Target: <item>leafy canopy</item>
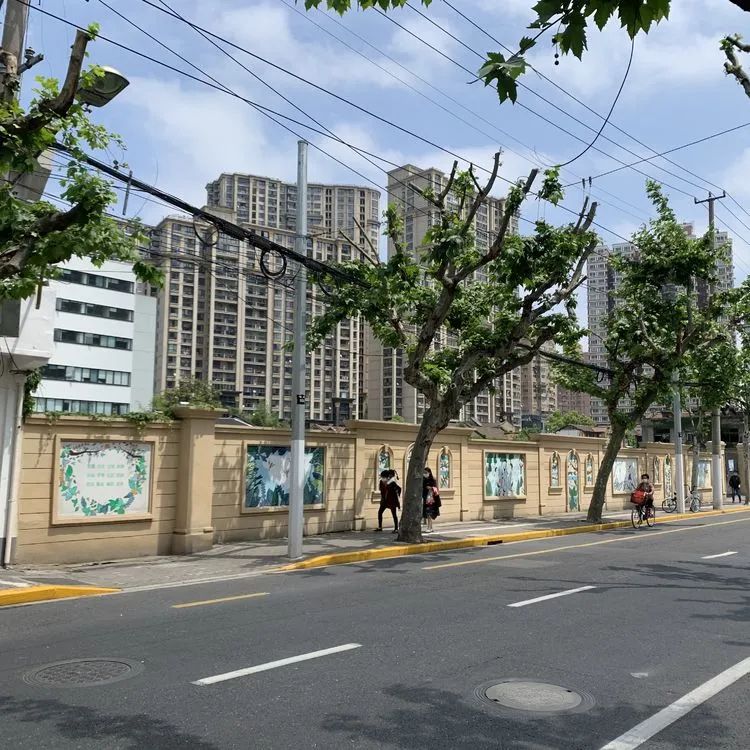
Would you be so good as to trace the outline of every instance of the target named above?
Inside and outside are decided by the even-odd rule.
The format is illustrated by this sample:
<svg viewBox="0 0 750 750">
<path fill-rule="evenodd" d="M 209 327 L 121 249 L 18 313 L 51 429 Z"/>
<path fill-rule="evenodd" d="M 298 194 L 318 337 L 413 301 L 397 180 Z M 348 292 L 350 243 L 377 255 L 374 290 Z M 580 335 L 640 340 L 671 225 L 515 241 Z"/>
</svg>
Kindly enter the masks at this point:
<svg viewBox="0 0 750 750">
<path fill-rule="evenodd" d="M 595 423 L 591 417 L 576 411 L 565 412 L 555 411 L 549 417 L 546 422 L 546 427 L 548 432 L 555 432 L 569 426 L 590 426 Z"/>
<path fill-rule="evenodd" d="M 106 215 L 107 209 L 117 201 L 111 183 L 83 167 L 84 149 L 97 150 L 123 145 L 119 138 L 91 120 L 83 104 L 75 99 L 78 83 L 89 86 L 104 73 L 97 65 L 81 72 L 86 45 L 96 35 L 93 27 L 88 33 L 79 32 L 74 45 L 67 75 L 62 87 L 55 78 L 39 78 L 35 96 L 26 110 L 12 96 L 0 102 L 0 175 L 10 176 L 0 182 L 0 300 L 30 297 L 45 279 L 54 278 L 59 274 L 59 265 L 75 257 L 85 257 L 98 266 L 108 260 L 119 260 L 132 263 L 139 280 L 160 284 L 161 273 L 143 260 L 137 248 L 146 238 L 136 222 L 127 235 L 120 224 Z M 19 180 L 39 169 L 38 158 L 56 141 L 63 144 L 72 155 L 65 169 L 61 198 L 72 205 L 68 210 L 61 210 L 49 201 L 26 202 L 14 195 L 14 187 Z"/>
<path fill-rule="evenodd" d="M 575 291 L 582 282 L 585 261 L 598 240 L 590 228 L 596 205 L 582 212 L 577 223 L 557 228 L 542 220 L 535 222 L 533 235 L 521 237 L 510 228 L 537 175 L 535 170 L 526 181 L 512 186 L 504 202 L 497 236 L 476 235 L 475 217 L 486 201 L 500 165 L 497 155 L 492 179 L 483 187 L 478 184 L 471 169 L 461 173 L 456 166 L 441 193 L 411 185 L 435 211 L 434 219 L 421 243 L 414 248 L 403 243 L 404 218 L 393 204 L 386 210 L 386 228 L 391 250 L 387 263 L 357 260 L 340 265 L 355 283 L 336 283 L 336 293 L 328 298 L 326 312 L 314 321 L 310 333 L 311 344 L 318 344 L 341 320 L 361 314 L 383 346 L 405 351 L 404 379 L 426 397 L 429 417 L 442 427 L 458 415 L 462 406 L 493 385 L 497 378 L 531 359 L 544 342 L 575 343 L 581 335 L 575 316 Z M 562 194 L 556 170 L 548 171 L 537 195 L 555 200 Z"/>
</svg>

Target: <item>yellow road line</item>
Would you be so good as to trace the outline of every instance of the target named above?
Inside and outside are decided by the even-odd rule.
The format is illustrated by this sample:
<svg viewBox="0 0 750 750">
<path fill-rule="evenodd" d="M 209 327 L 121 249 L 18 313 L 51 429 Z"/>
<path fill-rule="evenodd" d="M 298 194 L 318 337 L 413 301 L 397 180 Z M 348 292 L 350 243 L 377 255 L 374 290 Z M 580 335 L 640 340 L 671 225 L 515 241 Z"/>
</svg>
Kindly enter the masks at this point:
<svg viewBox="0 0 750 750">
<path fill-rule="evenodd" d="M 256 593 L 232 596 L 207 600 L 203 600 L 174 605 L 172 605 L 172 608 L 188 608 L 221 603 L 240 600 L 267 596 L 269 592 L 259 592 L 261 593 Z"/>
<path fill-rule="evenodd" d="M 650 538 L 654 536 L 709 528 L 724 525 L 750 521 L 750 518 L 742 518 L 703 525 L 679 527 L 666 530 L 640 533 L 625 537 L 620 537 L 579 544 L 562 546 L 553 548 L 476 559 L 425 566 L 422 570 L 433 570 L 445 568 L 473 565 L 507 559 L 545 554 L 572 549 L 576 549 L 613 543 L 630 541 Z"/>
</svg>

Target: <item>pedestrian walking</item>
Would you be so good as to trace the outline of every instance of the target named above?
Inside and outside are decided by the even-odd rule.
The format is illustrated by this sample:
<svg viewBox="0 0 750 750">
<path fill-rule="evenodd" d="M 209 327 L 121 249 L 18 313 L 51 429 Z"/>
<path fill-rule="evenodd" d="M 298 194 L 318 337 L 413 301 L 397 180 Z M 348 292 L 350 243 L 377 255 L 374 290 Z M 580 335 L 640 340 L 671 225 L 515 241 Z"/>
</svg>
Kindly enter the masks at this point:
<svg viewBox="0 0 750 750">
<path fill-rule="evenodd" d="M 742 503 L 741 492 L 741 482 L 739 474 L 733 471 L 728 480 L 729 487 L 731 488 L 732 503 L 735 503 L 735 497 L 738 502 Z"/>
<path fill-rule="evenodd" d="M 397 512 L 401 507 L 400 502 L 401 488 L 398 483 L 398 477 L 395 470 L 390 469 L 381 472 L 379 486 L 381 497 L 380 506 L 378 512 L 378 526 L 375 531 L 382 532 L 383 515 L 386 510 L 390 510 L 393 518 L 394 526 L 393 534 L 398 532 L 398 516 Z"/>
<path fill-rule="evenodd" d="M 433 522 L 440 514 L 441 501 L 438 490 L 436 481 L 429 467 L 425 467 L 423 478 L 423 488 L 422 492 L 423 502 L 423 521 L 426 526 L 426 532 L 430 534 L 433 530 Z"/>
</svg>

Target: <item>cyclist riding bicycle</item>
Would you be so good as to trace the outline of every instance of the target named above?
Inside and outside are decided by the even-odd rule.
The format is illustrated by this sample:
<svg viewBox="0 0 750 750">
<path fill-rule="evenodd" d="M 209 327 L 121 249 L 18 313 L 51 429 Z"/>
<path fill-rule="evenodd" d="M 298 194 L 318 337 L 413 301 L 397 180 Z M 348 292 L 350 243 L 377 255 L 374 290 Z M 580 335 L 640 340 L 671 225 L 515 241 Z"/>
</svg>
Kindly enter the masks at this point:
<svg viewBox="0 0 750 750">
<path fill-rule="evenodd" d="M 645 473 L 641 476 L 641 480 L 631 497 L 631 501 L 638 505 L 641 516 L 647 518 L 649 513 L 653 514 L 654 502 L 654 488 L 650 481 L 649 475 Z"/>
</svg>

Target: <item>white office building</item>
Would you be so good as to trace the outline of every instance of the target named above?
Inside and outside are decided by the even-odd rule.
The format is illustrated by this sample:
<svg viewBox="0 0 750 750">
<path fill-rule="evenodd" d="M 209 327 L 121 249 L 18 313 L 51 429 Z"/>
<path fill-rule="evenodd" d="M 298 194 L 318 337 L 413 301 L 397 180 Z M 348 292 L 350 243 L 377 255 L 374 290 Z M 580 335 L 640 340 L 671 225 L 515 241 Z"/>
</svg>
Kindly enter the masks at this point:
<svg viewBox="0 0 750 750">
<path fill-rule="evenodd" d="M 64 265 L 61 277 L 49 283 L 56 296 L 54 324 L 54 347 L 52 357 L 42 370 L 43 379 L 35 394 L 36 410 L 42 412 L 67 412 L 116 415 L 149 407 L 153 396 L 156 318 L 156 299 L 146 294 L 138 284 L 131 264 L 111 260 L 98 268 L 85 259 L 76 258 Z"/>
</svg>

